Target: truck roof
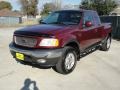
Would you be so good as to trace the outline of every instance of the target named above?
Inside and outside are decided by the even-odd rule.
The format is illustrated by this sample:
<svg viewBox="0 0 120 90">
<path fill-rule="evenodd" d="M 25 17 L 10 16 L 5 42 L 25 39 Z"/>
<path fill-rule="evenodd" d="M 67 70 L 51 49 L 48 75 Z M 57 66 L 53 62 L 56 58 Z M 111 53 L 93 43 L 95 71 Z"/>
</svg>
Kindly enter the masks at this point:
<svg viewBox="0 0 120 90">
<path fill-rule="evenodd" d="M 80 9 L 78 10 L 59 10 L 55 12 L 60 12 L 64 11 L 73 12 L 71 11 L 75 12 L 73 11 L 84 12 L 97 12 L 93 10 L 91 10 Z"/>
</svg>

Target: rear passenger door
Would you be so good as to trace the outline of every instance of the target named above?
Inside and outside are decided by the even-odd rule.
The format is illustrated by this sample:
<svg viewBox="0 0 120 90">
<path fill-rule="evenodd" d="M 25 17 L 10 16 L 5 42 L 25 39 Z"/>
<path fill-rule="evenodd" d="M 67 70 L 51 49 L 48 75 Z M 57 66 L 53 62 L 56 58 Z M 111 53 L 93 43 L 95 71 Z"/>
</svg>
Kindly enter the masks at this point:
<svg viewBox="0 0 120 90">
<path fill-rule="evenodd" d="M 101 22 L 99 17 L 97 13 L 98 12 L 93 12 L 93 16 L 96 30 L 96 41 L 99 42 L 102 40 L 102 31 L 104 28 L 105 27 L 101 25 Z"/>
<path fill-rule="evenodd" d="M 96 42 L 97 36 L 96 32 L 97 34 L 97 29 L 96 29 L 93 17 L 93 13 L 92 15 L 91 11 L 88 11 L 84 12 L 82 23 L 83 23 L 83 29 L 81 31 L 81 36 L 82 34 L 81 39 L 82 37 L 81 42 L 82 48 L 84 49 L 96 43 L 97 41 Z M 92 26 L 91 27 L 87 27 L 86 28 L 85 23 L 88 21 L 92 22 Z"/>
</svg>

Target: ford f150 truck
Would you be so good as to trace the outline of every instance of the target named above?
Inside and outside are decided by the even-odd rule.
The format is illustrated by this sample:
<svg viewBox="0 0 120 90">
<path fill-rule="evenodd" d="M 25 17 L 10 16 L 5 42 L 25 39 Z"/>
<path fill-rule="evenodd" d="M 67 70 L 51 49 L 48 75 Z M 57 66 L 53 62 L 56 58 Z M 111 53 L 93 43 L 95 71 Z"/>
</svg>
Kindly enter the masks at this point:
<svg viewBox="0 0 120 90">
<path fill-rule="evenodd" d="M 52 67 L 58 72 L 62 74 L 67 74 L 71 73 L 74 69 L 76 65 L 77 61 L 79 61 L 81 53 L 86 52 L 92 48 L 93 47 L 98 47 L 101 49 L 99 50 L 107 51 L 109 50 L 111 43 L 111 33 L 112 29 L 110 24 L 106 23 L 102 24 L 96 11 L 88 10 L 59 10 L 61 11 L 57 11 L 53 12 L 47 17 L 43 20 L 40 21 L 40 25 L 29 26 L 21 29 L 14 32 L 12 44 L 11 42 L 9 46 L 12 55 L 18 62 L 22 62 L 27 63 L 27 62 L 37 64 L 44 67 L 48 67 L 48 66 Z"/>
</svg>

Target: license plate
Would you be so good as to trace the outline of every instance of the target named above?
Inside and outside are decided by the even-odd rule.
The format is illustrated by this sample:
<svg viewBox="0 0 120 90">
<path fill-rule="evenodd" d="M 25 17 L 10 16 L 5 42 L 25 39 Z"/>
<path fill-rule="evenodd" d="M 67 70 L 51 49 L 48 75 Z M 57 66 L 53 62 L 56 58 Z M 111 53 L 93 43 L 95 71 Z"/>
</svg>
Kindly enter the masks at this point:
<svg viewBox="0 0 120 90">
<path fill-rule="evenodd" d="M 16 58 L 19 60 L 24 60 L 24 54 L 18 53 L 16 53 Z"/>
</svg>

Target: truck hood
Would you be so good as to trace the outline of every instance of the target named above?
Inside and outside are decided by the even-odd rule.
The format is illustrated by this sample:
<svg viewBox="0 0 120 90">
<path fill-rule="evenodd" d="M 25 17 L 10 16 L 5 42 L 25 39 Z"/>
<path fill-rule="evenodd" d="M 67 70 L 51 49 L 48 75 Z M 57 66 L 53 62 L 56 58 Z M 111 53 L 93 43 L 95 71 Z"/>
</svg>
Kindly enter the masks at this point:
<svg viewBox="0 0 120 90">
<path fill-rule="evenodd" d="M 18 30 L 14 32 L 14 34 L 25 35 L 34 35 L 35 36 L 44 34 L 51 35 L 55 35 L 60 33 L 64 31 L 65 30 L 70 29 L 70 26 L 64 25 L 46 25 L 42 24 L 44 25 L 36 25 L 23 28 Z"/>
</svg>

